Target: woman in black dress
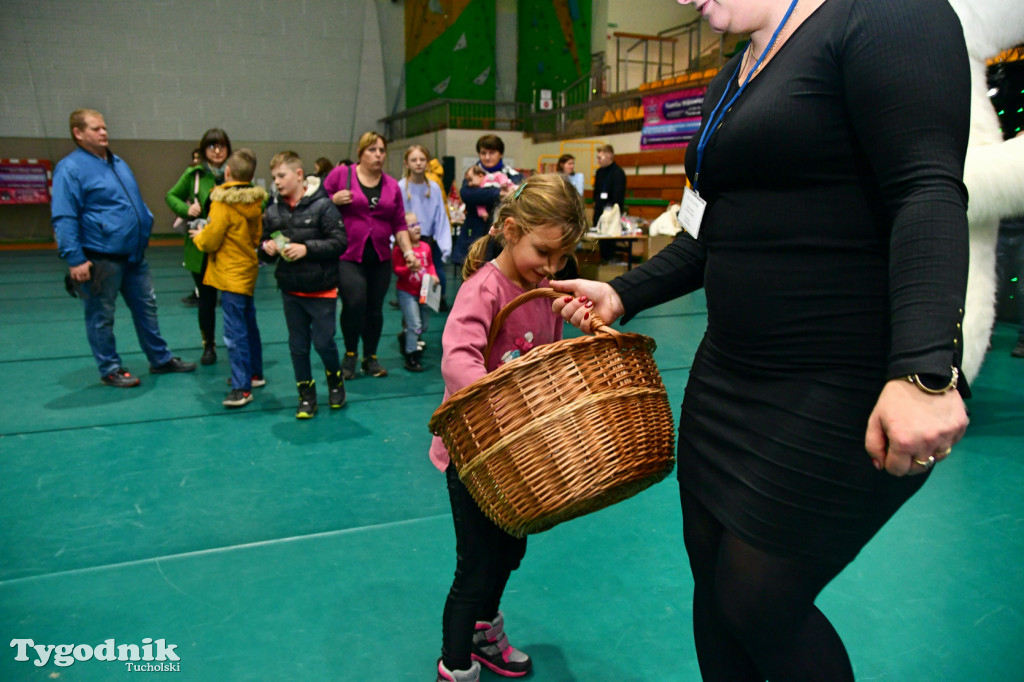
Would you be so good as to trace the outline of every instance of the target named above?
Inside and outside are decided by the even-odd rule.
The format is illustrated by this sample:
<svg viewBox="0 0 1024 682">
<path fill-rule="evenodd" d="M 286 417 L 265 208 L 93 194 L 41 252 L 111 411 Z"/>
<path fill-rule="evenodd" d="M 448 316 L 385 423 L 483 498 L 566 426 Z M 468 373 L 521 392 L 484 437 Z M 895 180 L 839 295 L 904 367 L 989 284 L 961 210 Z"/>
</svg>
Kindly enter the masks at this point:
<svg viewBox="0 0 1024 682">
<path fill-rule="evenodd" d="M 968 256 L 965 188 L 961 181 L 968 134 L 969 104 L 968 58 L 959 21 L 945 0 L 697 0 L 694 5 L 715 30 L 751 34 L 751 46 L 727 64 L 705 94 L 702 128 L 687 149 L 687 172 L 699 194 L 683 203 L 696 209 L 678 238 L 650 261 L 608 284 L 574 280 L 552 285 L 577 297 L 553 307 L 586 331 L 594 311 L 604 320 L 628 319 L 642 310 L 704 287 L 708 306 L 708 328 L 693 363 L 682 408 L 678 454 L 684 537 L 694 577 L 694 629 L 699 662 L 704 680 L 853 680 L 852 666 L 838 635 L 813 601 L 923 482 L 961 437 L 968 423 L 957 383 Z"/>
</svg>

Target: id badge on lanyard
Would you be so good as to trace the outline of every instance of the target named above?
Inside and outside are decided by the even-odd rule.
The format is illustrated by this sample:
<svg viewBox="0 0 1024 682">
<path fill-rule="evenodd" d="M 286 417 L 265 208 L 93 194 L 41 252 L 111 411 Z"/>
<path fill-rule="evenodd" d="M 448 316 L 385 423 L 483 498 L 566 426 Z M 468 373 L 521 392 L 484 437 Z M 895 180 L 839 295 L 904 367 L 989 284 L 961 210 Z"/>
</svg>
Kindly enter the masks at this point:
<svg viewBox="0 0 1024 682">
<path fill-rule="evenodd" d="M 782 20 L 775 30 L 769 42 L 753 65 L 750 71 L 731 99 L 726 102 L 729 89 L 728 84 L 718 103 L 712 111 L 698 141 L 696 167 L 693 189 L 687 187 L 684 192 L 682 203 L 677 218 L 681 227 L 694 238 L 698 236 L 701 222 L 706 206 L 706 201 L 700 197 L 698 189 L 704 153 L 713 133 L 721 124 L 724 117 L 731 107 L 744 91 L 755 73 L 771 50 L 796 7 L 798 0 L 792 0 Z M 730 78 L 729 83 L 736 80 L 743 62 L 742 58 Z M 752 47 L 748 43 L 747 50 Z"/>
<path fill-rule="evenodd" d="M 700 226 L 706 206 L 706 201 L 700 197 L 698 193 L 688 187 L 684 190 L 682 201 L 677 217 L 677 221 L 682 228 L 695 239 L 698 237 Z"/>
</svg>

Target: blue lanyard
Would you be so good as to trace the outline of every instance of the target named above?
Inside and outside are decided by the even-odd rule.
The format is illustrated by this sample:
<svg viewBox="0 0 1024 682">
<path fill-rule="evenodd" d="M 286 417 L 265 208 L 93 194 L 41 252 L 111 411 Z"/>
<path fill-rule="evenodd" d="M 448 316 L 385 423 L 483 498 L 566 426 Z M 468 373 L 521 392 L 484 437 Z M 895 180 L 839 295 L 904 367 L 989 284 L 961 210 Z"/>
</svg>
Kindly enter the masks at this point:
<svg viewBox="0 0 1024 682">
<path fill-rule="evenodd" d="M 787 23 L 799 0 L 792 0 L 790 5 L 781 22 L 774 32 L 768 44 L 756 61 L 742 84 L 737 91 L 724 107 L 722 106 L 729 89 L 728 84 L 732 82 L 738 74 L 744 60 L 742 57 L 731 77 L 721 98 L 709 117 L 708 125 L 704 129 L 698 142 L 696 166 L 693 185 L 695 193 L 698 189 L 699 176 L 705 150 L 712 133 L 720 124 L 726 113 L 746 88 L 752 77 L 773 47 L 782 29 Z M 751 46 L 749 42 L 744 53 L 744 57 Z"/>
</svg>

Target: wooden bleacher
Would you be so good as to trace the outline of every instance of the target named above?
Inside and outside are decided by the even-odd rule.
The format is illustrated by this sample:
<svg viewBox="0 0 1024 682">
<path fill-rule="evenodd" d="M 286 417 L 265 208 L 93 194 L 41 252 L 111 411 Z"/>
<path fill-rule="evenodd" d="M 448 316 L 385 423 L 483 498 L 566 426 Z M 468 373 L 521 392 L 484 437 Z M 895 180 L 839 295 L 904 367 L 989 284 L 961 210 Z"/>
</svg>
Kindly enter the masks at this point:
<svg viewBox="0 0 1024 682">
<path fill-rule="evenodd" d="M 665 211 L 671 202 L 679 203 L 687 183 L 685 175 L 681 168 L 684 162 L 686 148 L 615 154 L 615 162 L 624 170 L 626 177 L 625 209 L 628 214 L 652 220 Z M 592 190 L 587 190 L 584 197 L 592 202 L 593 196 Z"/>
</svg>

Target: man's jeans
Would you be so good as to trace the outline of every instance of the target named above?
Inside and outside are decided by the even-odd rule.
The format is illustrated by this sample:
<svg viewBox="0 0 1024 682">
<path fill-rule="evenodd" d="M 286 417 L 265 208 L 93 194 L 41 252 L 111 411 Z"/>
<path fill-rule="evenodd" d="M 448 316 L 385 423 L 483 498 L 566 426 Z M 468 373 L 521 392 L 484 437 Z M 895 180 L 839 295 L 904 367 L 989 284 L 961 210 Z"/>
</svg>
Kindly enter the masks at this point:
<svg viewBox="0 0 1024 682">
<path fill-rule="evenodd" d="M 231 372 L 231 384 L 233 388 L 249 391 L 252 387 L 251 381 L 254 376 L 263 377 L 262 349 L 261 338 L 257 325 L 253 297 L 226 291 L 221 291 L 221 299 L 224 333 L 224 342 L 227 348 Z"/>
<path fill-rule="evenodd" d="M 122 361 L 116 350 L 114 331 L 114 319 L 117 294 L 121 294 L 131 313 L 139 343 L 151 366 L 157 366 L 169 362 L 173 357 L 159 331 L 155 295 L 147 262 L 143 260 L 139 263 L 98 258 L 92 258 L 92 275 L 89 281 L 75 283 L 75 290 L 82 299 L 84 307 L 87 337 L 101 376 L 108 376 L 122 367 Z"/>
</svg>

